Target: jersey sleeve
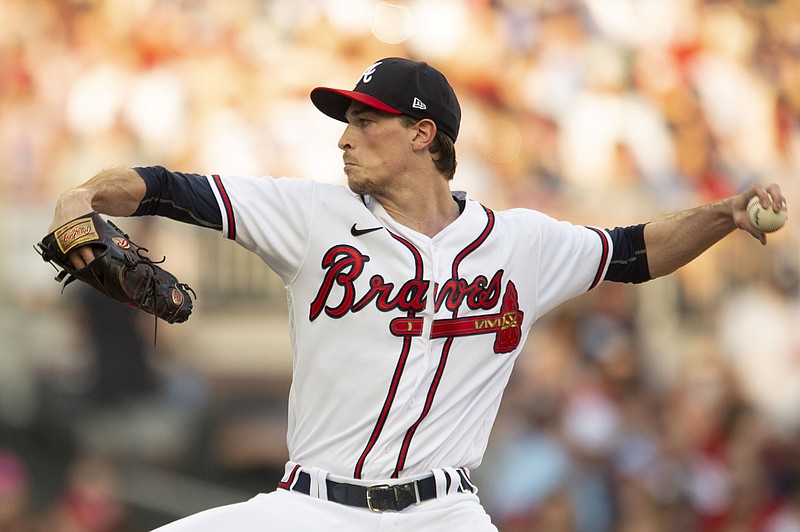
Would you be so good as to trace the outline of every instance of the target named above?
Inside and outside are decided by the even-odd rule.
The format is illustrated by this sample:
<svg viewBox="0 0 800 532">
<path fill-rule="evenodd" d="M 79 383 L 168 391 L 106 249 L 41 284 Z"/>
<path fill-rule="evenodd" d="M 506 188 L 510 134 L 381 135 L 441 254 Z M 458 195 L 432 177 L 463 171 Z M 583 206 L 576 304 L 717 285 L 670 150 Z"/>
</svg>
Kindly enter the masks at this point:
<svg viewBox="0 0 800 532">
<path fill-rule="evenodd" d="M 537 291 L 537 314 L 540 316 L 567 300 L 586 292 L 597 286 L 604 278 L 609 267 L 613 251 L 613 244 L 607 231 L 598 228 L 575 225 L 564 221 L 559 221 L 533 210 L 531 215 L 526 218 L 531 236 L 534 241 L 532 263 L 535 267 Z"/>
<path fill-rule="evenodd" d="M 145 196 L 132 216 L 162 216 L 186 223 L 219 230 L 221 226 L 221 218 L 220 211 L 211 188 L 205 176 L 199 174 L 168 171 L 164 166 L 134 167 L 146 186 Z"/>
<path fill-rule="evenodd" d="M 640 283 L 651 280 L 644 236 L 644 224 L 625 227 L 616 227 L 608 232 L 613 243 L 613 255 L 605 280 L 617 282 Z"/>
<path fill-rule="evenodd" d="M 207 178 L 222 213 L 222 235 L 258 255 L 288 284 L 300 270 L 307 248 L 316 186 L 313 181 L 291 178 L 255 177 L 241 177 L 212 175 Z"/>
</svg>

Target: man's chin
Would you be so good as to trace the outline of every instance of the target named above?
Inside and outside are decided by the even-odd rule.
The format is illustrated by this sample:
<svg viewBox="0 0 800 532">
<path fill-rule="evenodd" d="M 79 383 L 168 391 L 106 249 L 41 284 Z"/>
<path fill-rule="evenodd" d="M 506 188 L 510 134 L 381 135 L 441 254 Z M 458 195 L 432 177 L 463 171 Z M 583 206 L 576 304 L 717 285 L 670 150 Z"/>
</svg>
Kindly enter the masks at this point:
<svg viewBox="0 0 800 532">
<path fill-rule="evenodd" d="M 372 193 L 372 188 L 368 182 L 361 179 L 355 178 L 349 175 L 347 181 L 349 189 L 355 193 L 363 195 L 368 195 Z"/>
</svg>

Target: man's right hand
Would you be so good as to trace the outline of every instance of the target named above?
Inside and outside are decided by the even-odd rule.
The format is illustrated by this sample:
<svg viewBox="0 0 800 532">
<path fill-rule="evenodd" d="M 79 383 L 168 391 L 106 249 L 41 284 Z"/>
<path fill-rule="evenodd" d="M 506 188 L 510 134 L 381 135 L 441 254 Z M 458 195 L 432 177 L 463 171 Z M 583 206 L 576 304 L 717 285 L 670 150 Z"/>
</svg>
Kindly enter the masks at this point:
<svg viewBox="0 0 800 532">
<path fill-rule="evenodd" d="M 112 216 L 129 216 L 136 210 L 146 191 L 145 183 L 136 171 L 130 168 L 114 168 L 101 172 L 82 185 L 66 191 L 58 198 L 53 219 L 48 232 L 52 232 L 68 222 L 89 213 L 96 211 Z M 88 265 L 94 258 L 94 253 L 90 247 L 85 246 L 69 255 L 68 260 L 74 268 L 79 269 Z"/>
<path fill-rule="evenodd" d="M 56 230 L 68 222 L 93 211 L 88 191 L 79 187 L 70 190 L 61 195 L 56 205 L 54 216 L 52 221 L 48 230 L 48 234 Z M 90 246 L 83 246 L 70 253 L 67 258 L 73 268 L 77 269 L 81 269 L 85 267 L 94 260 L 94 253 Z"/>
<path fill-rule="evenodd" d="M 72 267 L 76 269 L 81 269 L 85 267 L 94 260 L 95 256 L 91 248 L 87 247 L 84 247 L 75 251 L 68 256 L 68 259 Z"/>
</svg>

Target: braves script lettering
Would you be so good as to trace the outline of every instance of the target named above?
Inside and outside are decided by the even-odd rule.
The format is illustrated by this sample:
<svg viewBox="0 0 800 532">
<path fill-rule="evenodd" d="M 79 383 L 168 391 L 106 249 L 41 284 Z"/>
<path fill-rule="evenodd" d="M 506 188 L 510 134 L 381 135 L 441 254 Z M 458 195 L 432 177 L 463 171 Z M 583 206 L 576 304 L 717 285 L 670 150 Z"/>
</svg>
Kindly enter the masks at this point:
<svg viewBox="0 0 800 532">
<path fill-rule="evenodd" d="M 310 307 L 309 319 L 313 321 L 323 313 L 333 318 L 339 318 L 350 312 L 357 312 L 372 304 L 381 312 L 398 311 L 418 313 L 425 310 L 430 281 L 420 279 L 411 279 L 398 286 L 378 274 L 371 276 L 366 292 L 358 295 L 355 282 L 363 275 L 365 265 L 370 259 L 353 246 L 339 245 L 331 248 L 324 256 L 321 264 L 325 274 L 319 290 Z M 504 271 L 499 269 L 490 280 L 485 275 L 478 275 L 472 282 L 462 278 L 449 280 L 434 289 L 434 304 L 437 311 L 442 305 L 454 313 L 464 304 L 472 310 L 488 310 L 498 306 L 502 292 L 502 278 Z M 339 290 L 333 291 L 338 286 Z"/>
<path fill-rule="evenodd" d="M 490 282 L 484 275 L 479 275 L 471 283 L 462 278 L 448 280 L 440 287 L 435 290 L 435 311 L 439 310 L 443 303 L 448 310 L 455 312 L 465 300 L 468 307 L 474 310 L 482 309 L 487 310 L 496 306 L 501 295 L 503 270 L 497 270 Z"/>
<path fill-rule="evenodd" d="M 355 299 L 355 292 L 354 281 L 362 274 L 365 263 L 369 261 L 369 257 L 360 253 L 355 247 L 344 245 L 332 247 L 324 256 L 321 265 L 327 271 L 319 291 L 311 305 L 309 320 L 314 321 L 324 309 L 327 314 L 332 317 L 341 317 L 351 308 Z M 344 289 L 341 302 L 333 307 L 325 305 L 335 282 Z"/>
</svg>

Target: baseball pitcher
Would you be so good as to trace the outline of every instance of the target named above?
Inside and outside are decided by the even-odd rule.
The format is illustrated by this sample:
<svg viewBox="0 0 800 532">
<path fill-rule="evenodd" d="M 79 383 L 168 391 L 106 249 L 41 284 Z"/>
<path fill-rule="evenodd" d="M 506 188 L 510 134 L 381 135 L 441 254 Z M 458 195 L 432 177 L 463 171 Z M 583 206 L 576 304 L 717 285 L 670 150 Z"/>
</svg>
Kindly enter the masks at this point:
<svg viewBox="0 0 800 532">
<path fill-rule="evenodd" d="M 309 96 L 319 110 L 346 125 L 339 141 L 348 187 L 299 179 L 178 173 L 159 166 L 106 171 L 60 196 L 50 231 L 98 213 L 114 216 L 158 215 L 213 229 L 259 256 L 284 282 L 288 300 L 295 367 L 289 400 L 287 440 L 290 458 L 280 485 L 245 502 L 201 512 L 162 527 L 162 531 L 339 530 L 358 531 L 399 530 L 496 531 L 481 504 L 470 472 L 480 465 L 506 383 L 534 322 L 554 307 L 606 281 L 638 283 L 671 273 L 738 227 L 766 244 L 766 236 L 747 221 L 746 206 L 752 197 L 776 212 L 786 211 L 786 201 L 778 185 L 756 186 L 739 195 L 639 225 L 609 229 L 574 225 L 525 208 L 497 212 L 449 186 L 456 168 L 455 145 L 462 115 L 456 95 L 444 75 L 426 63 L 387 57 L 366 68 L 352 91 L 316 87 Z M 76 273 L 92 268 L 98 247 L 65 245 L 66 266 Z M 180 283 L 167 281 L 161 292 L 170 296 Z M 189 299 L 184 290 L 171 297 L 184 302 Z"/>
</svg>

